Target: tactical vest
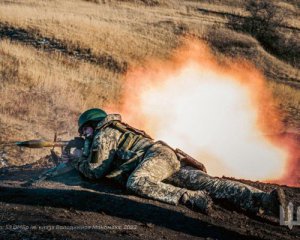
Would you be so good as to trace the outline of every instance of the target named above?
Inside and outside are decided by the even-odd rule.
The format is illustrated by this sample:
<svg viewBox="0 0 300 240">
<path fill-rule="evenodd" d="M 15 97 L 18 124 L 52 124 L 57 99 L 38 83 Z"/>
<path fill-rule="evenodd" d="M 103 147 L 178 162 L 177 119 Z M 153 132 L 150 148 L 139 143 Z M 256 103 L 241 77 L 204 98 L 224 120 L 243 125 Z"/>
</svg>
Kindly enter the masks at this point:
<svg viewBox="0 0 300 240">
<path fill-rule="evenodd" d="M 129 176 L 142 160 L 145 153 L 153 144 L 152 138 L 143 131 L 132 127 L 125 123 L 121 122 L 117 120 L 112 120 L 114 121 L 109 122 L 103 126 L 95 130 L 100 131 L 107 127 L 110 127 L 120 131 L 122 134 L 119 139 L 117 145 L 117 151 L 114 158 L 113 163 L 113 171 L 109 173 L 106 177 L 115 181 L 122 185 L 126 185 L 127 180 Z M 141 146 L 136 152 L 135 150 L 136 146 L 140 144 L 145 137 L 147 140 L 145 146 Z"/>
</svg>

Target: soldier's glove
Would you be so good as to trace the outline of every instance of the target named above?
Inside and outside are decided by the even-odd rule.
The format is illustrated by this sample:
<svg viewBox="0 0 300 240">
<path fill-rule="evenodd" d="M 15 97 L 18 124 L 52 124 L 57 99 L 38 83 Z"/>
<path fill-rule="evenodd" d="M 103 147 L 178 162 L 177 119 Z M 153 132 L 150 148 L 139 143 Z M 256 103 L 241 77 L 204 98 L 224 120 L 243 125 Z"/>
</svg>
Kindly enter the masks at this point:
<svg viewBox="0 0 300 240">
<path fill-rule="evenodd" d="M 206 191 L 193 191 L 187 190 L 182 196 L 180 200 L 181 203 L 187 206 L 192 209 L 197 210 L 203 213 L 208 214 L 211 212 L 213 202 L 211 198 L 207 193 Z"/>
<path fill-rule="evenodd" d="M 74 149 L 71 153 L 69 153 L 65 151 L 62 152 L 61 161 L 65 163 L 70 162 L 77 158 L 80 158 L 82 154 L 82 150 L 78 149 Z"/>
<path fill-rule="evenodd" d="M 52 149 L 50 150 L 51 154 L 50 159 L 56 166 L 61 162 L 61 159 L 56 152 Z"/>
</svg>

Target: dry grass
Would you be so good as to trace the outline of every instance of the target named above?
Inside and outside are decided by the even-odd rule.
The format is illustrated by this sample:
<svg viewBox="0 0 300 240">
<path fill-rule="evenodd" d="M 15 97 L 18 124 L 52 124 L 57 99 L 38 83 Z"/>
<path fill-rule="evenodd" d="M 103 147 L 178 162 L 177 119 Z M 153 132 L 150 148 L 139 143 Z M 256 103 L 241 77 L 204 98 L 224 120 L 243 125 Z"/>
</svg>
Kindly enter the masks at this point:
<svg viewBox="0 0 300 240">
<path fill-rule="evenodd" d="M 0 69 L 2 80 L 1 94 L 2 98 L 0 112 L 4 114 L 9 114 L 14 113 L 17 117 L 30 122 L 34 119 L 43 120 L 48 119 L 50 111 L 56 113 L 61 109 L 68 109 L 68 113 L 77 113 L 96 102 L 100 104 L 107 103 L 111 103 L 111 100 L 117 98 L 119 91 L 119 76 L 97 66 L 82 62 L 68 59 L 58 54 L 45 54 L 29 47 L 11 43 L 7 41 L 1 41 L 0 46 L 1 61 L 0 59 Z M 56 117 L 54 113 L 53 120 Z M 107 79 L 111 80 L 108 83 Z"/>
<path fill-rule="evenodd" d="M 238 56 L 250 59 L 267 74 L 270 80 L 270 87 L 281 104 L 282 109 L 287 113 L 286 124 L 292 126 L 300 126 L 300 94 L 298 90 L 288 85 L 291 81 L 300 81 L 299 70 L 280 60 L 264 50 L 256 39 L 244 34 L 235 32 L 227 28 L 226 24 L 227 20 L 226 16 L 199 12 L 197 8 L 232 13 L 247 14 L 243 8 L 244 1 L 235 1 L 231 0 L 221 1 L 214 0 L 208 1 L 181 1 L 177 0 L 147 1 L 130 0 L 126 1 L 107 0 L 91 1 L 82 0 L 50 1 L 24 0 L 13 0 L 0 3 L 0 23 L 24 29 L 33 34 L 55 39 L 71 49 L 89 49 L 91 53 L 96 56 L 106 54 L 118 62 L 125 62 L 130 66 L 141 65 L 149 58 L 167 59 L 172 51 L 180 44 L 182 35 L 188 33 L 198 38 L 207 40 L 214 49 L 217 56 Z M 51 138 L 54 131 L 67 131 L 66 139 L 77 133 L 74 125 L 80 112 L 86 108 L 117 103 L 121 92 L 123 76 L 119 73 L 114 73 L 110 69 L 72 58 L 62 53 L 51 53 L 33 48 L 32 46 L 0 39 L 0 92 L 1 96 L 0 109 L 0 140 L 6 139 L 10 140 L 40 137 Z M 281 7 L 286 8 L 292 13 L 298 13 L 297 5 L 280 0 Z M 288 22 L 296 26 L 300 26 L 299 21 L 291 17 Z M 20 164 L 13 155 L 8 162 L 15 164 Z M 32 153 L 24 151 L 25 157 Z"/>
<path fill-rule="evenodd" d="M 273 82 L 269 82 L 269 86 L 275 97 L 279 102 L 280 106 L 280 108 L 285 116 L 283 120 L 286 126 L 290 129 L 294 130 L 298 129 L 299 132 L 300 128 L 300 96 L 299 89 L 296 89 L 286 84 L 279 83 L 272 81 Z"/>
<path fill-rule="evenodd" d="M 67 138 L 76 134 L 76 129 L 74 125 L 80 112 L 95 105 L 99 106 L 112 103 L 113 100 L 118 98 L 121 78 L 119 75 L 112 73 L 105 69 L 83 62 L 68 59 L 63 56 L 56 54 L 45 54 L 29 47 L 11 43 L 7 41 L 0 41 L 0 74 L 1 78 L 0 93 L 1 97 L 0 112 L 1 125 L 7 126 L 13 129 L 19 127 L 23 130 L 17 132 L 13 131 L 6 135 L 7 140 L 12 140 L 32 138 L 52 138 L 55 131 L 61 132 L 68 131 Z M 18 135 L 21 131 L 23 135 Z"/>
<path fill-rule="evenodd" d="M 112 2 L 109 4 L 95 4 L 84 1 L 49 1 L 45 2 L 35 1 L 23 1 L 23 4 L 5 4 L 0 7 L 0 21 L 4 22 L 27 29 L 32 29 L 45 36 L 53 37 L 66 43 L 70 46 L 74 46 L 82 48 L 90 48 L 93 54 L 99 54 L 107 53 L 117 59 L 125 60 L 130 64 L 135 64 L 146 57 L 161 57 L 168 54 L 170 49 L 176 44 L 176 38 L 173 37 L 173 29 L 164 26 L 160 27 L 154 24 L 170 18 L 175 17 L 175 8 L 170 10 L 157 8 L 152 9 L 141 5 L 138 8 L 128 3 Z"/>
</svg>

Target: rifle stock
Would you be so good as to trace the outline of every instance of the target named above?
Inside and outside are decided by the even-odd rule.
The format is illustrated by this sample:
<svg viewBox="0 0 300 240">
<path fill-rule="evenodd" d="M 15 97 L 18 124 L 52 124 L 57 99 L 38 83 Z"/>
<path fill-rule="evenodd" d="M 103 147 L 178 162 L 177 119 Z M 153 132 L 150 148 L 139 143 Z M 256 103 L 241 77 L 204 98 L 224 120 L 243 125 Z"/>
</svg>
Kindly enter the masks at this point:
<svg viewBox="0 0 300 240">
<path fill-rule="evenodd" d="M 175 152 L 179 155 L 180 155 L 181 162 L 182 161 L 183 161 L 187 163 L 187 164 L 192 166 L 206 173 L 207 173 L 207 171 L 204 165 L 205 164 L 203 164 L 190 156 L 181 150 L 177 148 L 176 150 L 175 148 Z"/>
</svg>

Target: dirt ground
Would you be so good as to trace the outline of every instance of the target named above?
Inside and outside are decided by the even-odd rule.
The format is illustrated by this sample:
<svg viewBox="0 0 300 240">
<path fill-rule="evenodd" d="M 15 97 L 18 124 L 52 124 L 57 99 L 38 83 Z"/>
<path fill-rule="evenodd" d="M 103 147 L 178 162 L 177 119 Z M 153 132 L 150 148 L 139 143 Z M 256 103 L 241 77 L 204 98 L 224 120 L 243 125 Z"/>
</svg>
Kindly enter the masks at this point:
<svg viewBox="0 0 300 240">
<path fill-rule="evenodd" d="M 257 216 L 250 216 L 245 213 L 236 211 L 220 204 L 216 204 L 212 215 L 208 216 L 191 210 L 183 206 L 174 206 L 130 195 L 120 188 L 107 181 L 97 182 L 90 182 L 84 179 L 75 171 L 38 183 L 31 187 L 22 187 L 22 183 L 38 175 L 43 171 L 51 166 L 46 157 L 36 163 L 17 167 L 8 167 L 0 169 L 0 214 L 1 218 L 0 233 L 3 239 L 276 239 L 300 239 L 300 226 L 295 226 L 290 230 L 287 226 L 283 226 Z M 300 206 L 300 188 L 294 188 L 280 185 L 284 189 L 289 201 L 293 202 L 294 206 Z M 279 185 L 264 184 L 264 183 L 239 180 L 264 190 L 268 191 Z"/>
<path fill-rule="evenodd" d="M 244 58 L 250 60 L 259 68 L 273 84 L 274 92 L 286 116 L 283 121 L 286 127 L 300 127 L 299 101 L 300 77 L 298 69 L 286 61 L 285 54 L 290 49 L 296 49 L 291 40 L 296 39 L 300 30 L 298 16 L 299 8 L 295 1 L 277 1 L 282 9 L 286 11 L 285 21 L 277 26 L 286 37 L 280 35 L 282 43 L 292 43 L 274 49 L 266 48 L 257 37 L 233 30 L 228 21 L 232 17 L 239 19 L 247 17 L 242 3 L 247 2 L 227 0 L 221 1 L 184 1 L 128 0 L 124 1 L 104 0 L 66 1 L 1 1 L 0 18 L 0 52 L 3 59 L 0 63 L 1 96 L 7 96 L 0 106 L 0 140 L 4 142 L 38 137 L 51 139 L 54 132 L 68 132 L 70 137 L 77 133 L 71 123 L 77 120 L 78 114 L 89 107 L 111 103 L 118 99 L 124 74 L 135 65 L 144 67 L 143 62 L 149 58 L 168 59 L 172 51 L 177 48 L 185 35 L 208 41 L 217 57 Z M 262 239 L 283 240 L 300 239 L 300 226 L 295 226 L 291 229 L 274 222 L 233 209 L 219 202 L 215 204 L 212 214 L 208 216 L 192 210 L 184 206 L 174 206 L 134 196 L 108 181 L 91 182 L 84 179 L 75 171 L 41 182 L 31 187 L 21 185 L 52 166 L 47 157 L 31 163 L 45 154 L 37 150 L 21 152 L 13 146 L 0 151 L 0 239 L 169 239 Z M 243 180 L 237 180 L 266 191 L 270 191 L 275 187 L 283 188 L 287 196 L 287 200 L 300 207 L 300 188 L 296 188 Z M 292 173 L 300 180 L 300 159 Z"/>
</svg>

